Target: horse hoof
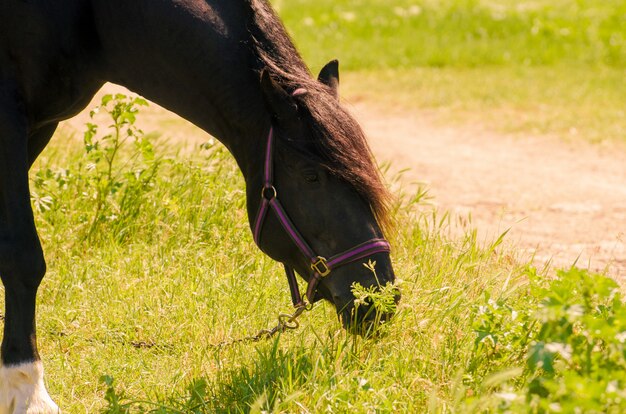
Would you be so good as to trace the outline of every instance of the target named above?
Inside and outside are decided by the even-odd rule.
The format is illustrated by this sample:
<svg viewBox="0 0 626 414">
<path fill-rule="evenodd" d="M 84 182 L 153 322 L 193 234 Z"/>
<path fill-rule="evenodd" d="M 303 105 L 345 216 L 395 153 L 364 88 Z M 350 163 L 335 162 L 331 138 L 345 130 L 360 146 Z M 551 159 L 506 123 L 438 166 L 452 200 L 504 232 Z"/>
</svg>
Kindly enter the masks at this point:
<svg viewBox="0 0 626 414">
<path fill-rule="evenodd" d="M 41 361 L 37 361 L 11 366 L 4 366 L 0 367 L 0 414 L 59 414 L 60 410 L 50 397 L 45 387 L 43 378 L 44 374 L 43 367 Z"/>
</svg>

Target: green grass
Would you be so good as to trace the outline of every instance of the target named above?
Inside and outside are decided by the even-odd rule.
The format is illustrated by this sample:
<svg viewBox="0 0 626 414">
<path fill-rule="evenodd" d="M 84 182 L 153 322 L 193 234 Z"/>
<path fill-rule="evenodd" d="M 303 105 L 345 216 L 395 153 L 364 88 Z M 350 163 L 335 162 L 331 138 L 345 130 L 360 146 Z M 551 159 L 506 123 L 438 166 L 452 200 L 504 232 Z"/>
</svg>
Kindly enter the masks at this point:
<svg viewBox="0 0 626 414">
<path fill-rule="evenodd" d="M 434 67 L 481 67 L 487 65 L 506 65 L 603 64 L 621 67 L 626 63 L 626 4 L 620 0 L 532 0 L 528 1 L 446 0 L 318 0 L 273 1 L 308 61 L 315 65 L 322 64 L 331 55 L 341 56 L 348 70 L 391 68 Z"/>
<path fill-rule="evenodd" d="M 477 125 L 505 133 L 546 134 L 593 141 L 608 140 L 624 140 L 626 136 L 626 86 L 624 82 L 626 55 L 626 2 L 615 0 L 504 1 L 496 2 L 480 0 L 411 1 L 407 0 L 280 1 L 275 3 L 308 64 L 317 69 L 332 58 L 340 58 L 346 87 L 342 94 L 350 101 L 364 99 L 368 102 L 383 102 L 380 108 L 409 114 L 426 113 L 444 124 Z"/>
<path fill-rule="evenodd" d="M 423 195 L 405 196 L 394 214 L 403 225 L 392 239 L 395 264 L 404 295 L 398 315 L 383 337 L 375 340 L 349 336 L 342 330 L 331 305 L 320 305 L 302 318 L 303 327 L 274 341 L 219 349 L 214 346 L 222 341 L 247 335 L 274 324 L 277 310 L 289 310 L 289 293 L 280 267 L 255 249 L 245 217 L 243 182 L 233 160 L 220 145 L 197 151 L 187 160 L 178 158 L 175 149 L 160 146 L 154 152 L 143 138 L 119 150 L 111 178 L 107 178 L 107 162 L 102 157 L 116 142 L 110 137 L 102 141 L 102 131 L 91 138 L 87 152 L 59 137 L 33 169 L 34 202 L 49 269 L 38 298 L 38 324 L 40 349 L 46 367 L 49 390 L 66 412 L 94 412 L 104 408 L 107 386 L 98 379 L 105 374 L 116 380 L 108 395 L 111 401 L 124 392 L 128 401 L 142 400 L 179 408 L 183 412 L 197 412 L 181 408 L 188 399 L 204 404 L 200 412 L 249 412 L 255 408 L 317 412 L 421 411 L 426 406 L 446 407 L 461 404 L 459 376 L 473 350 L 472 307 L 483 301 L 485 290 L 506 298 L 525 282 L 522 269 L 509 254 L 495 254 L 498 243 L 481 248 L 473 231 L 452 242 L 445 236 L 451 225 L 449 217 L 419 212 Z M 155 406 L 145 403 L 132 405 L 138 413 Z M 190 385 L 200 395 L 195 401 L 187 391 Z M 132 196 L 135 203 L 123 203 Z"/>
<path fill-rule="evenodd" d="M 577 66 L 565 68 L 558 66 L 537 67 L 515 66 L 501 66 L 488 68 L 421 68 L 375 71 L 349 72 L 343 78 L 343 91 L 348 103 L 363 103 L 383 114 L 414 116 L 423 116 L 437 123 L 447 125 L 467 125 L 503 133 L 540 136 L 551 135 L 576 142 L 581 139 L 593 142 L 626 141 L 626 89 L 623 70 L 606 66 L 592 67 Z"/>
<path fill-rule="evenodd" d="M 245 214 L 244 184 L 234 161 L 221 145 L 203 145 L 185 159 L 152 136 L 146 136 L 133 125 L 141 99 L 129 100 L 120 95 L 106 105 L 117 128 L 102 131 L 90 125 L 82 150 L 73 139 L 58 138 L 32 169 L 33 202 L 50 270 L 38 295 L 38 337 L 50 391 L 65 412 L 142 413 L 336 412 L 341 413 L 400 412 L 549 412 L 582 404 L 571 396 L 583 393 L 587 412 L 622 412 L 626 401 L 622 388 L 626 382 L 626 307 L 613 280 L 574 270 L 562 273 L 553 281 L 548 281 L 502 246 L 504 235 L 485 246 L 478 243 L 475 231 L 463 220 L 454 222 L 449 215 L 424 208 L 425 192 L 405 193 L 400 186 L 393 214 L 400 224 L 391 238 L 394 264 L 403 296 L 396 316 L 374 339 L 349 335 L 340 327 L 333 307 L 322 303 L 301 318 L 301 328 L 265 342 L 217 346 L 224 341 L 240 338 L 275 324 L 277 311 L 289 309 L 289 293 L 279 266 L 254 248 Z M 464 230 L 464 235 L 453 239 L 448 235 L 455 225 Z"/>
</svg>

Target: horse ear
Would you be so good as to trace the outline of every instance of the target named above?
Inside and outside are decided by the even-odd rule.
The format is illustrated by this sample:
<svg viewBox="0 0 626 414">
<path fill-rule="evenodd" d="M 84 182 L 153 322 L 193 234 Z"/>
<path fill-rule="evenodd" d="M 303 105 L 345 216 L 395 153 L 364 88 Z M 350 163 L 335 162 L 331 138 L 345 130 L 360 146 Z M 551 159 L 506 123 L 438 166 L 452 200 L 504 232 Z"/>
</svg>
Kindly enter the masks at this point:
<svg viewBox="0 0 626 414">
<path fill-rule="evenodd" d="M 322 83 L 331 88 L 334 96 L 338 99 L 339 97 L 339 93 L 338 89 L 339 85 L 339 64 L 338 60 L 332 60 L 323 67 L 317 79 Z"/>
<path fill-rule="evenodd" d="M 281 86 L 273 80 L 267 69 L 263 69 L 261 73 L 261 88 L 266 101 L 270 108 L 273 115 L 280 120 L 285 121 L 297 115 L 297 106 L 293 100 Z"/>
</svg>

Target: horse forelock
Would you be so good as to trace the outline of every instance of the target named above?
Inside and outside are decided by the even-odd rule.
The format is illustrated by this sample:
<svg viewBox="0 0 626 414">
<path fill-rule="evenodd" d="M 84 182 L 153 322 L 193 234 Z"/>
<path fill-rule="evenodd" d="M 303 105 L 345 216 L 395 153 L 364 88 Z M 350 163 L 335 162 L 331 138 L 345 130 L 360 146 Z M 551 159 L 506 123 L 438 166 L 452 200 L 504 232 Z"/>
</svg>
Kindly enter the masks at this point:
<svg viewBox="0 0 626 414">
<path fill-rule="evenodd" d="M 248 0 L 252 9 L 252 20 L 248 26 L 252 37 L 251 46 L 259 62 L 258 70 L 267 69 L 274 80 L 290 94 L 304 88 L 308 93 L 294 96 L 312 134 L 312 143 L 318 154 L 315 154 L 332 174 L 352 185 L 358 194 L 369 204 L 379 223 L 385 228 L 389 228 L 390 221 L 388 212 L 391 198 L 361 127 L 348 111 L 337 101 L 330 88 L 313 78 L 279 18 L 266 0 Z"/>
</svg>

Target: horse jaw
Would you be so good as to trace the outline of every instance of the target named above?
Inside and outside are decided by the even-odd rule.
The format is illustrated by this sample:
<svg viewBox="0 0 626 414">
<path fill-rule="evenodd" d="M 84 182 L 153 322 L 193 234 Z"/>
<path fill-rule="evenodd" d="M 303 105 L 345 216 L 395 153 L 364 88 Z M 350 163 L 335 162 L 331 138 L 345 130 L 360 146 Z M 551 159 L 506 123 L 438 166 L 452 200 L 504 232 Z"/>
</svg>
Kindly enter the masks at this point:
<svg viewBox="0 0 626 414">
<path fill-rule="evenodd" d="M 44 376 L 43 365 L 41 361 L 36 361 L 12 366 L 4 366 L 0 367 L 0 414 L 57 414 L 61 412 L 58 407 L 51 399 L 44 385 Z"/>
</svg>

